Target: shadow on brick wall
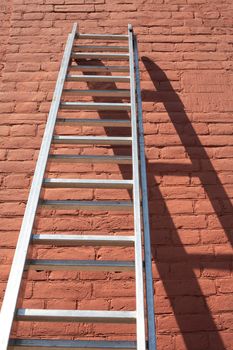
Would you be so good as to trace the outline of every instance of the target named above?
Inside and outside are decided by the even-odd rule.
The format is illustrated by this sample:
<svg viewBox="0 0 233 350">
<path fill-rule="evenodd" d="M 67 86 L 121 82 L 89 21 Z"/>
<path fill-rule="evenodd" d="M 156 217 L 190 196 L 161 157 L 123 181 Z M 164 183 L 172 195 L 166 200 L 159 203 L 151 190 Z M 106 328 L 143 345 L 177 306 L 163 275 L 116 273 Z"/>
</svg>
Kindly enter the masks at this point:
<svg viewBox="0 0 233 350">
<path fill-rule="evenodd" d="M 214 314 L 207 304 L 206 298 L 215 296 L 217 290 L 213 278 L 202 278 L 201 271 L 216 270 L 223 270 L 230 271 L 232 267 L 232 255 L 228 254 L 213 255 L 212 252 L 203 251 L 198 244 L 191 252 L 183 245 L 179 231 L 179 225 L 182 226 L 183 216 L 180 212 L 180 224 L 174 223 L 174 219 L 167 208 L 165 199 L 160 190 L 159 184 L 154 181 L 157 175 L 168 175 L 198 177 L 225 233 L 229 242 L 233 243 L 232 229 L 233 225 L 232 205 L 211 163 L 209 157 L 184 110 L 184 106 L 178 95 L 174 90 L 165 73 L 149 58 L 143 56 L 142 61 L 154 85 L 154 90 L 142 90 L 143 101 L 162 102 L 174 127 L 182 145 L 185 149 L 191 164 L 185 165 L 173 163 L 166 163 L 158 161 L 154 164 L 147 162 L 150 198 L 151 236 L 153 244 L 152 248 L 153 256 L 159 276 L 157 280 L 159 284 L 156 288 L 156 306 L 158 338 L 168 335 L 178 335 L 176 349 L 199 350 L 226 350 L 219 331 L 223 330 L 218 317 L 218 311 Z M 117 89 L 116 83 L 88 83 L 89 89 Z M 122 178 L 128 179 L 132 176 L 131 167 L 120 164 L 119 168 Z M 105 128 L 106 136 L 119 136 L 119 129 Z M 122 147 L 113 147 L 113 153 L 117 155 L 128 154 Z M 205 170 L 202 171 L 195 166 L 199 159 L 205 160 Z M 114 117 L 114 113 L 104 112 L 99 112 L 100 119 Z M 125 119 L 130 119 L 127 112 L 116 112 L 115 117 Z M 94 102 L 106 102 L 106 98 L 94 97 Z M 109 98 L 109 102 L 125 102 L 120 98 Z M 77 61 L 78 64 L 86 64 L 91 65 L 89 61 Z M 182 125 L 188 128 L 188 135 L 182 131 Z M 92 61 L 93 65 L 103 65 L 101 61 L 96 62 Z M 123 131 L 123 135 L 121 130 L 121 136 L 128 134 L 129 130 Z M 204 244 L 201 248 L 207 248 Z M 162 87 L 159 82 L 163 82 Z"/>
<path fill-rule="evenodd" d="M 201 278 L 200 272 L 208 269 L 230 271 L 232 267 L 232 255 L 228 254 L 215 255 L 209 251 L 202 251 L 207 246 L 196 246 L 196 249 L 189 254 L 183 245 L 177 227 L 167 209 L 165 201 L 157 183 L 152 183 L 150 179 L 155 179 L 155 175 L 168 175 L 198 177 L 203 188 L 231 245 L 233 241 L 232 229 L 233 225 L 232 205 L 201 142 L 184 110 L 184 106 L 178 95 L 174 90 L 165 73 L 149 58 L 143 56 L 142 61 L 154 86 L 154 90 L 142 91 L 143 101 L 161 101 L 187 154 L 191 164 L 187 165 L 158 162 L 154 164 L 147 164 L 150 178 L 149 186 L 153 193 L 153 199 L 150 203 L 151 217 L 156 219 L 151 222 L 151 236 L 155 247 L 153 253 L 157 268 L 165 291 L 164 295 L 168 298 L 172 307 L 175 320 L 166 315 L 166 310 L 162 318 L 158 317 L 159 321 L 158 330 L 165 334 L 169 334 L 169 327 L 173 333 L 181 333 L 186 349 L 191 350 L 200 349 L 222 350 L 226 349 L 219 331 L 223 329 L 219 322 L 218 313 L 214 315 L 207 304 L 206 297 L 215 294 L 214 281 L 209 278 Z M 156 232 L 161 232 L 161 222 L 163 222 L 163 232 L 167 235 L 166 231 L 172 233 L 172 237 L 161 238 Z M 205 169 L 196 171 L 196 161 L 205 159 Z M 165 212 L 156 211 L 156 200 L 164 204 Z M 182 132 L 182 125 L 188 128 L 188 135 Z M 163 82 L 163 89 L 159 82 Z"/>
<path fill-rule="evenodd" d="M 187 350 L 226 350 L 218 331 L 222 330 L 218 318 L 212 312 L 206 302 L 206 297 L 216 295 L 216 288 L 213 280 L 201 277 L 198 272 L 211 269 L 216 270 L 226 270 L 230 271 L 232 263 L 232 256 L 228 254 L 216 256 L 209 252 L 200 251 L 200 246 L 196 246 L 195 252 L 188 253 L 181 241 L 178 230 L 166 206 L 166 202 L 159 188 L 159 184 L 155 183 L 155 175 L 193 176 L 198 177 L 230 242 L 233 241 L 232 233 L 233 219 L 230 215 L 224 215 L 224 209 L 227 214 L 232 213 L 232 205 L 212 165 L 207 153 L 201 143 L 184 109 L 184 105 L 175 91 L 164 72 L 149 58 L 143 57 L 142 61 L 155 87 L 153 91 L 142 91 L 143 102 L 149 101 L 153 102 L 158 101 L 162 102 L 174 127 L 183 147 L 185 148 L 191 164 L 187 165 L 158 162 L 154 165 L 147 162 L 147 166 L 149 178 L 149 186 L 153 200 L 150 200 L 151 233 L 153 245 L 152 250 L 158 273 L 162 283 L 159 288 L 159 295 L 156 299 L 156 311 L 158 315 L 158 336 L 169 334 L 181 334 L 183 339 L 178 340 L 177 348 L 182 348 L 182 342 Z M 88 83 L 89 89 L 117 89 L 116 83 L 99 83 Z M 122 178 L 131 178 L 131 170 L 128 166 L 120 165 L 119 167 Z M 119 135 L 119 129 L 115 132 L 114 128 L 105 128 L 106 135 L 110 136 Z M 206 171 L 197 169 L 196 164 L 199 159 L 204 159 Z M 116 112 L 117 119 L 129 119 L 128 112 Z M 124 150 L 120 147 L 112 147 L 114 155 L 121 155 Z M 99 111 L 99 115 L 101 119 L 109 118 L 109 112 Z M 106 98 L 94 97 L 93 102 L 106 102 Z M 109 102 L 125 102 L 120 98 L 109 98 Z M 182 133 L 182 125 L 186 125 L 187 134 Z M 104 65 L 101 61 L 91 63 L 93 64 Z M 87 62 L 78 61 L 77 64 L 87 64 Z M 165 208 L 162 212 L 158 207 Z M 160 81 L 164 83 L 160 88 Z M 115 117 L 113 112 L 110 117 Z M 166 235 L 161 238 L 161 233 Z M 172 233 L 172 238 L 168 236 Z"/>
</svg>

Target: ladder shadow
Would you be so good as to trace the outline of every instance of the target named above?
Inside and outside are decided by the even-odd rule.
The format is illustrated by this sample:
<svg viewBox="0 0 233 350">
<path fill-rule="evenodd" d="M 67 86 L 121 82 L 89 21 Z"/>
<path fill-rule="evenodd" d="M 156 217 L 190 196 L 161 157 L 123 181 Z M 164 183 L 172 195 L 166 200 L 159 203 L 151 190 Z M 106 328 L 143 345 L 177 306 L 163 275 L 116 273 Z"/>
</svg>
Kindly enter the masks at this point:
<svg viewBox="0 0 233 350">
<path fill-rule="evenodd" d="M 158 279 L 162 280 L 163 288 L 159 285 L 157 292 L 160 296 L 155 299 L 155 303 L 159 305 L 159 298 L 164 298 L 163 303 L 167 297 L 170 304 L 167 311 L 158 310 L 158 328 L 162 330 L 158 335 L 169 334 L 169 324 L 173 329 L 173 334 L 181 334 L 183 338 L 184 348 L 188 350 L 198 349 L 225 350 L 226 348 L 219 332 L 222 328 L 218 315 L 211 315 L 211 310 L 206 300 L 207 295 L 216 294 L 213 285 L 208 277 L 208 272 L 202 279 L 200 274 L 210 269 L 232 271 L 232 254 L 223 254 L 215 255 L 208 251 L 199 253 L 197 244 L 194 253 L 188 254 L 180 238 L 179 229 L 182 225 L 181 221 L 175 224 L 171 215 L 168 210 L 163 196 L 155 179 L 155 175 L 198 176 L 201 184 L 209 200 L 231 246 L 233 242 L 232 228 L 233 218 L 225 214 L 224 207 L 229 215 L 233 213 L 231 202 L 215 171 L 206 151 L 196 133 L 185 111 L 184 106 L 180 98 L 173 88 L 164 71 L 150 59 L 146 57 L 142 57 L 143 64 L 156 90 L 142 90 L 143 101 L 161 101 L 189 158 L 191 164 L 186 165 L 158 162 L 154 164 L 147 163 L 148 174 L 150 179 L 149 184 L 152 195 L 149 205 L 151 225 L 151 238 L 154 245 L 152 251 L 158 274 Z M 196 171 L 196 162 L 201 159 L 205 159 L 207 171 Z M 188 137 L 182 131 L 181 124 L 188 126 Z M 169 315 L 169 307 L 173 309 L 174 320 Z M 162 89 L 160 82 L 166 85 L 166 90 Z M 190 147 L 190 143 L 196 147 L 194 152 Z M 179 125 L 175 118 L 179 112 Z M 208 182 L 214 183 L 214 192 L 213 187 Z"/>
<path fill-rule="evenodd" d="M 164 246 L 160 246 L 153 235 L 154 231 L 156 237 L 162 217 L 161 213 L 155 211 L 156 216 L 156 221 L 151 220 L 151 228 L 152 240 L 158 247 L 152 251 L 158 273 L 162 281 L 165 292 L 163 299 L 164 303 L 168 297 L 178 327 L 176 331 L 181 333 L 183 337 L 185 345 L 188 350 L 194 350 L 193 343 L 201 337 L 205 344 L 203 349 L 207 350 L 207 344 L 210 340 L 205 338 L 207 329 L 211 334 L 211 340 L 216 346 L 216 350 L 225 350 L 223 342 L 218 333 L 218 327 L 211 316 L 211 312 L 205 300 L 201 287 L 198 282 L 194 269 L 201 264 L 202 268 L 213 268 L 213 264 L 218 264 L 215 258 L 210 256 L 206 257 L 199 254 L 188 255 L 183 246 L 171 216 L 166 210 L 166 223 L 163 231 L 168 231 L 173 232 L 175 244 L 167 242 L 163 251 Z M 158 200 L 166 206 L 163 196 L 160 191 L 158 185 L 154 180 L 154 175 L 158 173 L 164 173 L 174 172 L 174 166 L 171 164 L 162 164 L 151 165 L 147 161 L 148 173 L 152 175 L 153 180 L 149 181 L 149 186 L 153 187 L 153 195 L 156 199 L 155 203 L 150 202 L 150 208 L 151 218 L 153 218 L 154 206 L 156 209 Z M 170 265 L 175 263 L 177 258 L 172 255 L 172 248 L 179 246 L 179 262 L 181 262 L 180 268 L 185 267 L 185 278 L 180 272 L 177 278 L 174 272 L 170 271 L 168 277 L 166 272 Z M 171 87 L 164 95 L 168 92 L 170 97 L 172 93 L 172 100 L 177 102 L 179 106 L 179 111 L 184 117 L 186 123 L 188 119 L 184 111 L 183 105 L 178 96 Z M 89 89 L 101 89 L 105 88 L 112 89 L 117 89 L 116 83 L 87 83 Z M 150 101 L 161 100 L 161 96 L 156 92 L 152 91 L 142 91 L 143 101 Z M 178 163 L 176 174 L 184 175 L 193 171 L 189 166 L 182 167 Z M 229 263 L 231 256 L 227 255 L 219 259 L 221 260 L 220 269 L 229 268 Z M 190 302 L 191 312 L 188 309 L 184 314 L 184 307 L 181 299 L 184 299 L 183 290 L 186 286 L 187 290 L 185 296 L 187 305 L 187 297 Z M 125 171 L 125 166 L 119 165 L 120 172 L 123 179 L 129 178 L 129 173 Z M 112 147 L 114 155 L 122 155 L 120 147 Z M 109 113 L 98 111 L 98 115 L 102 119 L 108 118 Z M 107 101 L 102 97 L 93 97 L 93 102 L 102 102 Z M 106 136 L 113 136 L 112 132 L 112 128 L 105 128 Z M 130 119 L 128 112 L 122 112 L 120 116 L 124 119 Z M 164 73 L 159 70 L 162 80 L 166 80 L 168 85 L 170 84 Z M 169 321 L 169 313 L 164 312 L 165 322 Z M 120 97 L 110 102 L 125 102 Z M 165 98 L 164 103 L 165 107 L 171 115 L 170 108 L 167 106 Z M 104 66 L 104 62 L 99 61 L 92 63 Z M 83 61 L 75 62 L 79 64 L 91 64 Z M 157 82 L 152 79 L 155 87 L 158 92 Z M 195 313 L 194 319 L 190 318 L 190 313 Z M 152 68 L 158 70 L 158 66 L 152 66 Z M 196 139 L 197 137 L 193 128 L 193 134 Z M 132 200 L 132 192 L 128 191 L 129 194 Z M 203 174 L 203 181 L 205 184 L 205 174 Z M 184 146 L 186 141 L 181 139 Z M 170 119 L 175 123 L 174 117 Z M 144 59 L 144 65 L 147 67 Z M 111 73 L 106 74 L 111 76 Z M 157 304 L 157 297 L 155 300 Z"/>
<path fill-rule="evenodd" d="M 98 111 L 98 115 L 100 119 L 109 119 L 113 118 L 125 120 L 130 120 L 130 114 L 126 111 Z M 103 83 L 105 82 L 87 82 L 88 89 L 93 90 L 115 90 L 119 87 L 113 82 Z M 104 127 L 104 130 L 107 136 L 130 136 L 129 134 L 130 128 L 126 128 Z M 127 100 L 125 98 L 117 97 L 105 97 L 93 96 L 92 101 L 98 103 L 107 101 L 111 103 L 123 103 Z M 118 164 L 119 172 L 123 179 L 130 179 L 132 176 L 132 166 L 124 164 Z M 110 146 L 110 147 L 114 155 L 130 155 L 129 153 L 130 147 L 118 146 Z M 104 67 L 106 65 L 100 60 L 90 60 L 80 59 L 74 61 L 79 65 L 96 65 Z M 102 73 L 90 72 L 84 73 L 83 71 L 83 75 L 102 75 Z M 130 199 L 132 199 L 132 190 L 126 190 Z M 110 77 L 112 72 L 107 72 L 103 74 Z"/>
</svg>

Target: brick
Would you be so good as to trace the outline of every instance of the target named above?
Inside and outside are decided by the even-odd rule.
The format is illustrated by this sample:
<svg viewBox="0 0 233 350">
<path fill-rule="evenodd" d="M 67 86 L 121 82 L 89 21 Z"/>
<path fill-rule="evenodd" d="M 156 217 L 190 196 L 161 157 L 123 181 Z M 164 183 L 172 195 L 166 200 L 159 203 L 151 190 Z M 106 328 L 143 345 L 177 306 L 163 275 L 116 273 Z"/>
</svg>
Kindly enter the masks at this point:
<svg viewBox="0 0 233 350">
<path fill-rule="evenodd" d="M 92 5 L 55 5 L 54 7 L 54 11 L 57 12 L 90 12 L 94 11 L 94 6 Z"/>
<path fill-rule="evenodd" d="M 187 345 L 188 344 L 190 350 L 194 350 L 197 349 L 201 350 L 205 350 L 208 348 L 209 344 L 208 334 L 205 332 L 201 333 L 185 333 L 185 336 L 178 334 L 176 335 L 175 340 L 175 345 L 177 350 L 185 349 L 185 348 Z"/>
<path fill-rule="evenodd" d="M 180 297 L 176 297 L 174 301 L 174 311 L 178 314 L 198 314 L 205 313 L 206 305 L 203 297 L 195 297 L 184 296 Z"/>
<path fill-rule="evenodd" d="M 190 184 L 190 180 L 189 176 L 184 176 L 186 175 L 180 176 L 176 176 L 175 174 L 173 175 L 164 175 L 162 179 L 163 186 L 176 185 L 188 185 Z"/>
<path fill-rule="evenodd" d="M 194 278 L 195 275 L 197 277 L 195 278 L 200 278 L 201 274 L 200 269 L 200 264 L 196 263 L 192 264 L 193 263 L 181 262 L 173 262 L 170 271 L 170 276 L 169 274 L 170 279 L 180 279 L 184 278 L 186 279 L 190 279 Z"/>
<path fill-rule="evenodd" d="M 210 277 L 214 278 L 221 277 L 230 276 L 231 272 L 230 263 L 228 262 L 208 262 L 207 265 L 207 267 L 204 267 L 203 272 L 203 277 Z"/>
<path fill-rule="evenodd" d="M 167 295 L 167 294 L 166 290 L 169 292 L 169 296 L 191 296 L 195 295 L 199 296 L 204 295 L 208 296 L 209 295 L 214 295 L 216 294 L 216 290 L 215 283 L 213 280 L 205 279 L 199 279 L 199 285 L 196 283 L 195 279 L 191 280 L 190 279 L 186 280 L 182 279 L 183 280 L 173 280 L 175 281 L 168 280 L 164 283 L 166 287 L 166 288 L 165 290 L 164 286 L 161 281 L 155 283 L 155 294 L 163 296 Z"/>
<path fill-rule="evenodd" d="M 108 282 L 102 283 L 104 282 L 98 283 L 97 282 L 94 284 L 93 295 L 95 297 L 123 297 L 134 297 L 135 295 L 135 284 L 129 281 L 123 282 L 114 282 L 110 281 L 110 282 L 106 283 Z"/>
<path fill-rule="evenodd" d="M 23 164 L 23 168 L 22 166 L 22 162 L 20 161 L 1 161 L 0 164 L 0 166 L 3 172 L 8 173 L 16 172 L 19 173 L 23 173 L 27 172 L 28 173 L 33 171 L 34 169 L 34 162 L 30 161 L 24 161 Z"/>
<path fill-rule="evenodd" d="M 115 189 L 107 190 L 103 190 L 105 189 L 98 190 L 98 189 L 94 191 L 94 195 L 97 200 L 130 200 L 130 195 L 127 190 L 120 190 L 122 189 L 114 190 Z"/>
<path fill-rule="evenodd" d="M 226 312 L 232 311 L 233 303 L 232 304 L 233 298 L 233 296 L 231 295 L 223 295 L 219 296 L 209 296 L 207 300 L 207 303 L 210 308 L 211 311 L 216 312 L 223 312 L 228 311 Z"/>
<path fill-rule="evenodd" d="M 184 192 L 184 190 L 183 187 L 179 186 L 170 186 L 166 187 L 161 187 L 161 192 L 164 197 L 171 199 L 187 199 L 204 198 L 205 196 L 204 191 L 202 188 L 196 187 L 186 187 Z"/>
<path fill-rule="evenodd" d="M 199 230 L 196 229 L 192 230 L 189 229 L 187 230 L 180 229 L 176 231 L 172 231 L 172 241 L 177 245 L 194 245 L 199 243 L 200 241 L 200 235 Z"/>
<path fill-rule="evenodd" d="M 116 247 L 113 252 L 112 248 L 102 247 L 98 249 L 97 257 L 100 259 L 105 259 L 118 260 L 119 256 L 124 256 L 124 260 L 133 260 L 134 258 L 134 253 L 133 249 L 120 247 L 118 248 Z"/>
<path fill-rule="evenodd" d="M 27 72 L 31 72 L 40 70 L 40 64 L 38 63 L 29 62 L 25 63 L 23 62 L 18 64 L 18 71 Z"/>
<path fill-rule="evenodd" d="M 16 216 L 23 215 L 25 209 L 25 205 L 22 203 L 17 204 L 13 203 L 9 203 L 5 202 L 4 203 L 0 203 L 0 209 L 1 213 L 0 216 Z"/>
<path fill-rule="evenodd" d="M 221 293 L 232 293 L 233 291 L 233 286 L 231 282 L 231 278 L 225 278 L 221 279 L 217 279 L 216 282 L 218 290 Z"/>
<path fill-rule="evenodd" d="M 36 129 L 35 125 L 28 125 L 24 124 L 26 125 L 16 125 L 11 127 L 11 135 L 14 136 L 35 136 L 36 130 Z"/>
<path fill-rule="evenodd" d="M 75 310 L 76 308 L 76 302 L 71 300 L 55 299 L 51 299 L 46 302 L 47 305 L 46 305 L 48 309 L 52 309 L 71 310 Z M 40 300 L 37 302 L 41 302 L 41 300 Z"/>
<path fill-rule="evenodd" d="M 92 200 L 93 198 L 93 191 L 90 189 L 67 189 L 65 192 L 64 189 L 56 189 L 55 191 L 51 189 L 46 189 L 44 192 L 44 198 L 51 200 L 57 200 L 55 199 L 66 200 Z"/>
<path fill-rule="evenodd" d="M 186 246 L 185 249 L 183 247 L 165 246 L 158 246 L 156 249 L 157 257 L 158 261 L 165 261 L 167 253 L 169 255 L 170 261 L 175 261 L 179 262 L 184 261 L 187 259 L 187 254 L 189 257 L 189 259 L 197 263 L 197 260 L 208 260 L 208 258 L 212 257 L 213 251 L 214 250 L 210 247 L 208 248 L 204 246 Z"/>
<path fill-rule="evenodd" d="M 210 134 L 217 135 L 232 135 L 233 131 L 233 126 L 230 124 L 223 124 L 217 123 L 219 124 L 210 124 L 209 126 Z"/>
<path fill-rule="evenodd" d="M 168 315 L 164 316 L 161 316 L 157 318 L 158 320 L 158 328 L 162 334 L 169 334 L 169 329 L 171 333 L 177 333 L 179 330 L 179 326 L 174 316 Z"/>
<path fill-rule="evenodd" d="M 74 280 L 73 281 L 77 280 L 78 276 L 78 273 L 75 271 L 65 271 L 57 270 L 59 271 L 54 271 L 50 272 L 49 277 L 48 276 L 49 281 L 66 281 L 66 280 L 70 281 Z M 34 277 L 34 280 L 36 280 L 38 279 Z M 43 280 L 47 280 L 47 278 L 46 278 Z"/>
<path fill-rule="evenodd" d="M 1 200 L 3 201 L 5 201 L 10 200 L 8 201 L 26 200 L 28 192 L 27 190 L 23 189 L 18 189 L 17 193 L 15 190 L 16 189 L 3 189 L 1 190 L 0 191 Z"/>
<path fill-rule="evenodd" d="M 77 300 L 86 299 L 84 298 L 89 298 L 91 293 L 91 285 L 90 283 L 74 282 L 69 282 L 67 281 L 63 282 L 59 281 L 61 282 L 54 282 L 50 283 L 46 282 L 36 282 L 33 288 L 33 297 L 37 298 L 38 299 L 50 299 L 52 295 L 54 299 Z"/>
<path fill-rule="evenodd" d="M 220 213 L 221 211 L 221 207 L 218 201 L 216 200 L 212 201 L 206 200 L 198 200 L 194 205 L 194 212 L 198 214 L 204 214 L 211 213 L 209 214 L 216 212 L 216 213 Z"/>
<path fill-rule="evenodd" d="M 6 150 L 0 150 L 0 159 L 1 161 L 6 159 Z"/>
<path fill-rule="evenodd" d="M 218 217 L 215 215 L 210 215 L 208 218 L 208 228 L 211 229 L 221 229 L 223 225 L 224 227 L 224 229 L 229 228 L 229 229 L 232 228 L 232 216 L 230 215 L 222 215 L 219 217 Z"/>
<path fill-rule="evenodd" d="M 232 350 L 232 340 L 233 332 L 229 331 L 228 332 L 222 331 L 221 331 L 216 334 L 216 332 L 211 333 L 209 338 L 209 342 L 212 350 L 218 350 L 219 348 L 224 346 L 224 349 L 228 350 Z"/>
<path fill-rule="evenodd" d="M 63 260 L 68 259 L 72 257 L 78 256 L 80 260 L 86 260 L 91 259 L 89 260 L 94 260 L 95 256 L 94 253 L 94 249 L 91 247 L 82 247 L 66 248 L 60 247 L 62 248 L 45 249 L 37 249 L 37 258 L 40 259 L 59 259 Z"/>
<path fill-rule="evenodd" d="M 210 230 L 206 229 L 208 230 L 202 230 L 200 231 L 201 239 L 204 244 L 215 244 L 226 243 L 228 239 L 223 229 L 215 230 Z"/>
<path fill-rule="evenodd" d="M 42 20 L 44 16 L 44 14 L 39 12 L 38 13 L 34 12 L 32 13 L 25 13 L 24 15 L 24 19 L 27 20 Z"/>
<path fill-rule="evenodd" d="M 6 186 L 8 188 L 28 188 L 29 184 L 29 179 L 24 176 L 26 175 L 15 175 L 14 174 L 6 176 L 3 182 L 4 186 Z"/>
<path fill-rule="evenodd" d="M 10 129 L 9 126 L 5 126 L 4 125 L 0 126 L 0 136 L 8 136 L 9 134 Z"/>
<path fill-rule="evenodd" d="M 215 153 L 215 157 L 218 158 L 230 158 L 232 157 L 233 147 L 221 147 L 217 148 L 215 152 L 213 153 Z"/>
<path fill-rule="evenodd" d="M 33 160 L 34 150 L 24 150 L 20 149 L 22 150 L 9 150 L 7 155 L 7 159 L 10 160 L 23 160 L 21 161 L 28 160 Z"/>
<path fill-rule="evenodd" d="M 22 103 L 18 103 L 16 106 L 15 112 L 16 111 L 18 113 L 29 113 L 33 112 L 32 113 L 37 111 L 37 103 L 35 102 L 26 102 Z"/>
<path fill-rule="evenodd" d="M 78 304 L 80 310 L 108 310 L 109 308 L 109 301 L 105 299 L 99 298 L 98 299 L 88 300 L 81 300 Z"/>
<path fill-rule="evenodd" d="M 30 91 L 28 92 L 34 91 L 38 91 L 38 86 L 40 85 L 36 82 L 18 82 L 16 85 L 16 89 L 19 91 Z"/>
<path fill-rule="evenodd" d="M 19 218 L 14 218 L 14 220 L 11 219 L 13 218 L 2 218 L 1 220 L 1 224 L 0 231 L 10 231 L 14 230 L 18 231 L 20 228 L 21 223 L 21 219 Z"/>
<path fill-rule="evenodd" d="M 166 147 L 162 148 L 161 153 L 161 157 L 167 159 L 181 159 L 186 158 L 186 153 L 184 148 L 182 147 L 176 146 L 178 147 Z"/>
<path fill-rule="evenodd" d="M 170 213 L 175 214 L 173 213 L 178 214 L 189 213 L 189 214 L 193 213 L 193 206 L 192 201 L 186 200 L 168 200 L 166 203 L 167 208 Z"/>
<path fill-rule="evenodd" d="M 55 230 L 62 231 L 66 230 L 68 231 L 87 230 L 91 230 L 92 227 L 90 218 L 85 218 L 79 217 L 78 223 L 75 219 L 75 215 L 74 217 L 70 216 L 69 225 L 67 225 L 67 218 L 59 218 L 53 217 L 55 218 L 46 217 L 46 220 L 45 218 L 41 218 L 36 224 L 37 229 L 43 231 L 47 232 L 45 231 Z"/>
</svg>

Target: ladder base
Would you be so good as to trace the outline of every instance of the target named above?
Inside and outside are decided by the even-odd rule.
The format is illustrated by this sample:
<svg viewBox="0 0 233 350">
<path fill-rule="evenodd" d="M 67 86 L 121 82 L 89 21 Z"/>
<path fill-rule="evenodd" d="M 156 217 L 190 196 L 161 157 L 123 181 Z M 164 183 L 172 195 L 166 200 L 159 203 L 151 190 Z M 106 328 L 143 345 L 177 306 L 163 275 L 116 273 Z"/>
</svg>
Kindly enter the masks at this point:
<svg viewBox="0 0 233 350">
<path fill-rule="evenodd" d="M 132 350 L 136 349 L 136 342 L 130 341 L 98 341 L 62 340 L 54 340 L 32 339 L 11 339 L 8 349 L 11 350 L 58 350 L 66 350 L 70 349 L 85 350 L 93 350 L 97 349 L 104 350 L 118 350 L 116 349 L 125 350 Z"/>
</svg>

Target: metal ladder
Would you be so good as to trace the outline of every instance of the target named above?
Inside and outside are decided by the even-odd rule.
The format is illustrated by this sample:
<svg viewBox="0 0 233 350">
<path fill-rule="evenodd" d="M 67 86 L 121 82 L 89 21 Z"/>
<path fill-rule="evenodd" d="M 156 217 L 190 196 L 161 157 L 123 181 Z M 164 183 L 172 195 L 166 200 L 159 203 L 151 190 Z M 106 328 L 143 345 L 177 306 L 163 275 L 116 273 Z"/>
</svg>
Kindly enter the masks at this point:
<svg viewBox="0 0 233 350">
<path fill-rule="evenodd" d="M 81 34 L 77 32 L 77 24 L 74 24 L 67 41 L 58 77 L 39 155 L 11 269 L 0 315 L 0 350 L 12 350 L 81 349 L 85 350 L 104 349 L 110 350 L 119 349 L 156 350 L 151 261 L 147 190 L 142 117 L 142 109 L 136 37 L 133 32 L 132 26 L 128 25 L 128 35 L 96 34 Z M 36 270 L 65 270 L 135 271 L 136 289 L 136 311 L 105 311 L 26 309 L 17 309 L 17 303 L 24 271 L 29 268 Z M 134 215 L 134 236 L 118 236 L 42 234 L 33 234 L 33 228 L 37 209 L 41 206 L 56 209 L 86 209 L 133 211 Z M 10 339 L 13 321 L 80 322 L 132 323 L 136 324 L 136 341 L 115 341 L 20 339 Z M 134 246 L 135 256 L 135 261 L 71 260 L 31 260 L 27 258 L 30 244 L 77 245 L 110 246 Z M 123 164 L 132 164 L 133 180 L 76 179 L 44 178 L 48 160 L 63 161 L 112 163 Z M 124 188 L 131 189 L 133 194 L 133 201 L 109 201 L 41 200 L 41 191 L 43 187 L 64 188 L 104 188 L 113 189 Z M 64 87 L 65 81 L 106 82 L 130 82 L 130 89 L 102 90 L 70 90 L 69 93 L 78 95 L 130 97 L 130 103 L 62 102 L 62 96 L 65 91 Z M 50 148 L 52 143 L 69 144 L 127 145 L 132 147 L 132 156 L 117 155 L 109 156 L 61 155 L 50 155 Z M 55 124 L 68 125 L 81 125 L 121 127 L 131 127 L 131 137 L 89 136 L 60 136 L 54 135 Z M 109 119 L 76 119 L 58 118 L 58 112 L 63 109 L 88 110 L 126 111 L 130 112 L 131 120 Z M 73 68 L 86 73 L 82 75 L 69 74 L 69 68 L 73 61 L 79 59 L 94 59 L 111 61 L 122 60 L 129 61 L 129 65 L 78 65 Z M 84 39 L 128 42 L 127 46 L 113 46 L 75 45 L 75 39 Z M 89 75 L 85 72 L 125 72 L 130 75 Z M 144 270 L 145 268 L 146 302 L 144 296 Z M 142 236 L 144 240 L 144 259 L 143 256 L 143 245 Z M 147 317 L 145 322 L 145 312 L 147 306 Z M 142 197 L 142 206 L 140 198 L 140 190 Z"/>
</svg>

